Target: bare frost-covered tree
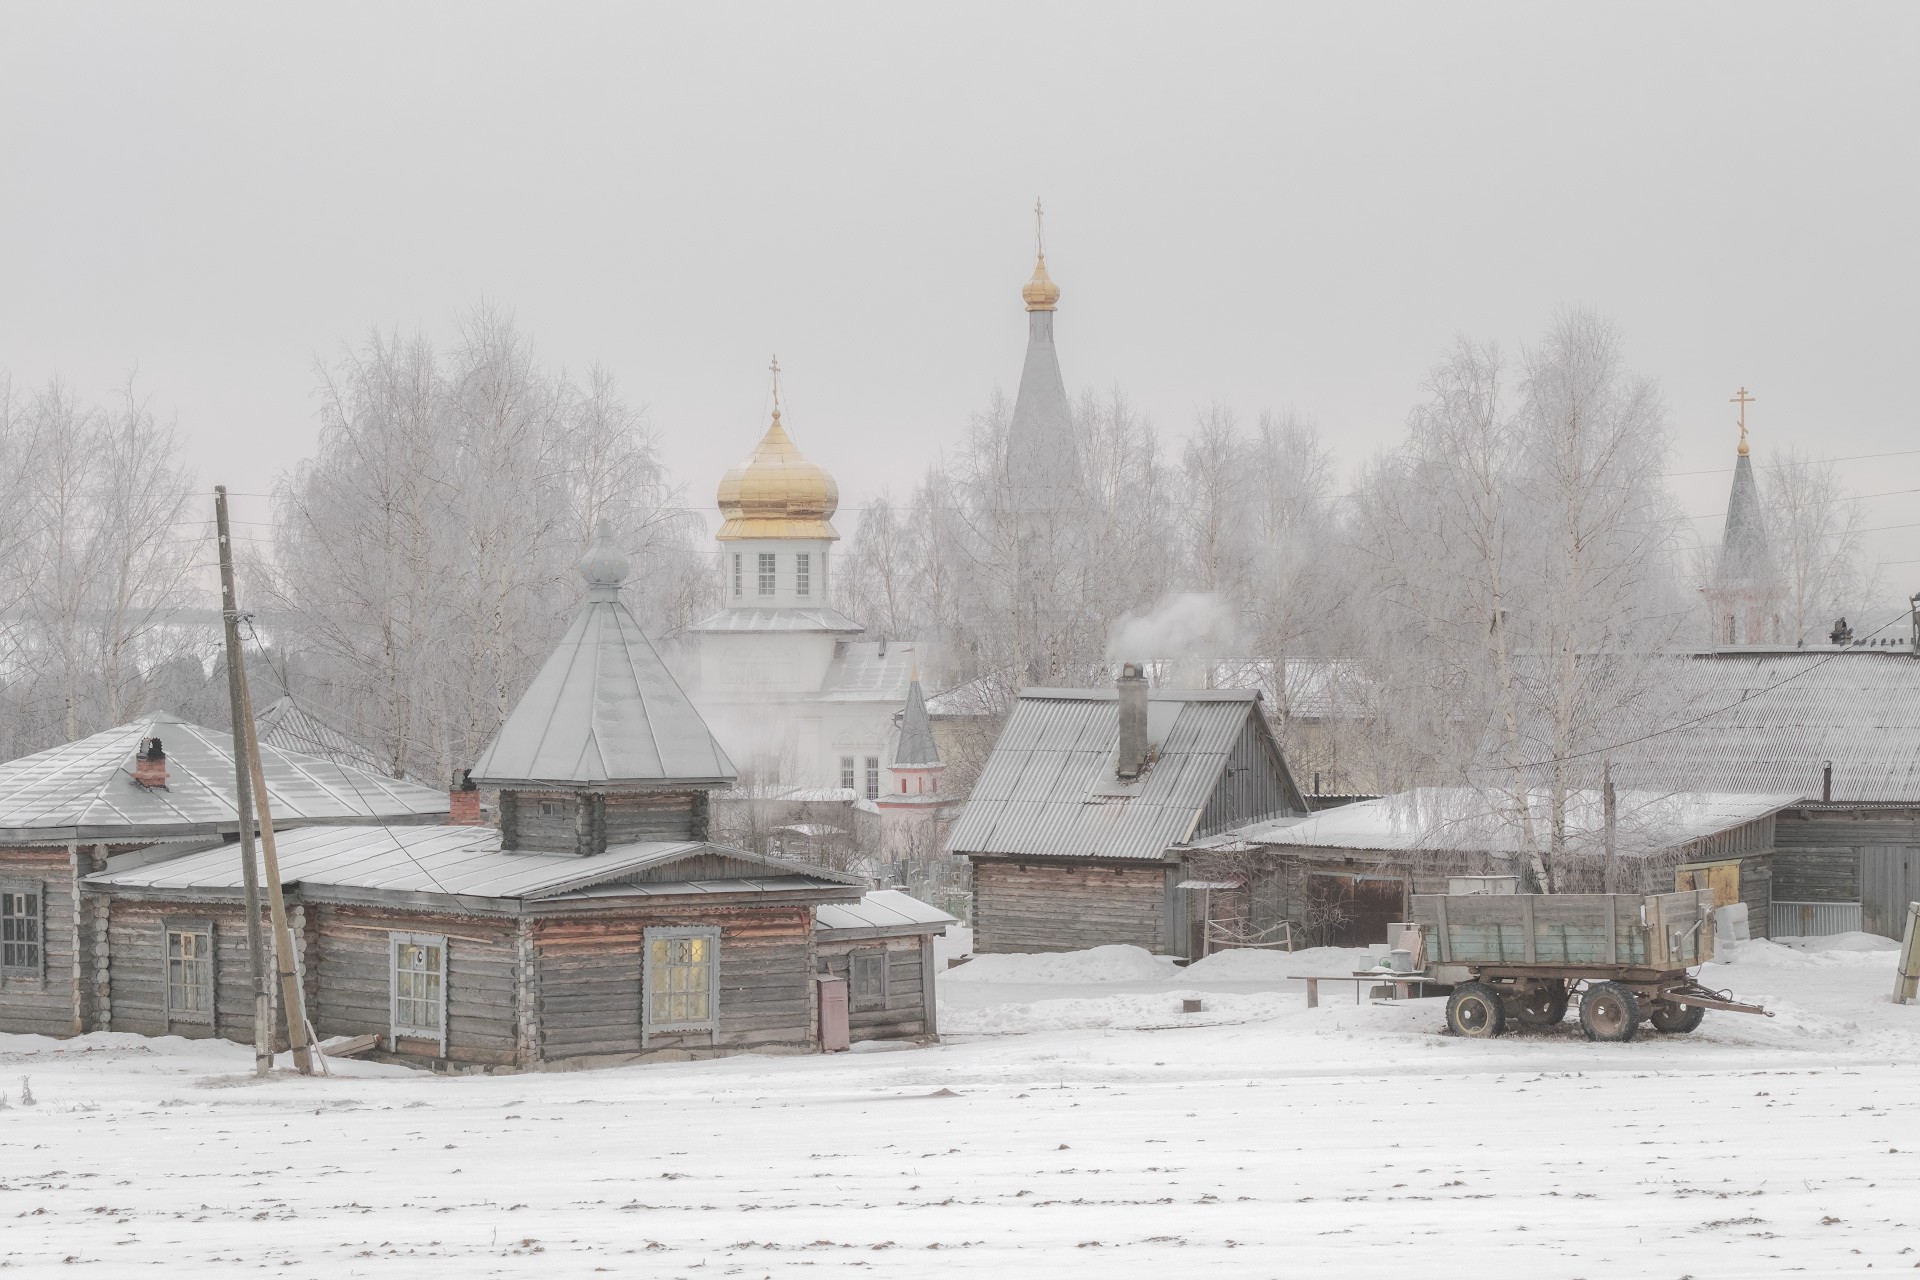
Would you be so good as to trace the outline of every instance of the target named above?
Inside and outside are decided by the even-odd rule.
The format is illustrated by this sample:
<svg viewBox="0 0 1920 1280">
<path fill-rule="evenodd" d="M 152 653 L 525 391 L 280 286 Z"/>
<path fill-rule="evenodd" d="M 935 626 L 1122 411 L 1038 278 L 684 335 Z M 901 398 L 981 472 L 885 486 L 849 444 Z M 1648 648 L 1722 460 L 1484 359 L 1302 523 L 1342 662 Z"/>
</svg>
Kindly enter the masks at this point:
<svg viewBox="0 0 1920 1280">
<path fill-rule="evenodd" d="M 1879 574 L 1863 562 L 1863 512 L 1846 491 L 1832 462 L 1813 459 L 1797 448 L 1782 449 L 1762 471 L 1760 489 L 1765 524 L 1781 579 L 1780 611 L 1785 643 L 1820 642 L 1840 616 L 1861 617 L 1880 594 Z"/>
<path fill-rule="evenodd" d="M 578 383 L 543 366 L 509 317 L 483 307 L 464 318 L 452 349 L 441 354 L 426 337 L 377 333 L 321 370 L 322 427 L 318 452 L 277 486 L 275 556 L 254 566 L 276 638 L 310 687 L 296 688 L 352 722 L 399 775 L 442 776 L 478 751 L 548 652 L 579 598 L 573 567 L 597 520 L 609 519 L 635 565 L 629 601 L 648 626 L 673 639 L 699 609 L 712 575 L 699 549 L 699 530 L 664 475 L 651 432 L 602 370 Z"/>
</svg>

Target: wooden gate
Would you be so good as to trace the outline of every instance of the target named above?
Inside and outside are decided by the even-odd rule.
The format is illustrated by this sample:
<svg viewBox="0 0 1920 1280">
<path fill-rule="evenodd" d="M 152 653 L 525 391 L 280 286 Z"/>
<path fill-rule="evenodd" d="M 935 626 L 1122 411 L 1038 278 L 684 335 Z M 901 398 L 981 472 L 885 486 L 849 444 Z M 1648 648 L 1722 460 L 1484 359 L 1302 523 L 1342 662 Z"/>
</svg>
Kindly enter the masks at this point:
<svg viewBox="0 0 1920 1280">
<path fill-rule="evenodd" d="M 1898 939 L 1902 936 L 1909 902 L 1920 901 L 1920 849 L 1912 846 L 1864 846 L 1860 852 L 1860 886 L 1862 910 L 1862 928 L 1867 932 Z"/>
</svg>

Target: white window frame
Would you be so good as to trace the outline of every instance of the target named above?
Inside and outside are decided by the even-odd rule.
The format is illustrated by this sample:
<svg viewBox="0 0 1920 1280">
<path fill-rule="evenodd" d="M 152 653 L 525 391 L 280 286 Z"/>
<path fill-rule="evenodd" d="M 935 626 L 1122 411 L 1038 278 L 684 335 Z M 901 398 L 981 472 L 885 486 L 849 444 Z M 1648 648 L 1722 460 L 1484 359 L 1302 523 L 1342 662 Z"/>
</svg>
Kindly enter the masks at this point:
<svg viewBox="0 0 1920 1280">
<path fill-rule="evenodd" d="M 809 553 L 795 553 L 795 595 L 802 597 L 811 597 L 811 558 Z"/>
<path fill-rule="evenodd" d="M 387 964 L 390 980 L 390 1049 L 396 1050 L 399 1038 L 437 1041 L 440 1058 L 445 1058 L 447 1050 L 448 997 L 447 971 L 448 961 L 446 936 L 392 931 L 388 936 Z M 400 1017 L 401 1000 L 400 985 L 400 949 L 409 945 L 438 948 L 437 970 L 409 970 L 409 972 L 429 973 L 438 978 L 438 1028 L 403 1023 Z"/>
<path fill-rule="evenodd" d="M 890 953 L 883 947 L 856 949 L 849 953 L 848 984 L 849 1012 L 883 1011 L 888 1007 L 890 996 Z M 879 967 L 879 991 L 877 996 L 862 994 L 860 979 L 862 966 L 877 963 Z"/>
<path fill-rule="evenodd" d="M 845 789 L 851 791 L 856 789 L 858 778 L 856 757 L 852 755 L 843 755 L 839 757 L 841 786 Z"/>
<path fill-rule="evenodd" d="M 216 1026 L 217 992 L 217 940 L 212 920 L 162 919 L 162 979 L 165 1020 L 169 1028 L 176 1023 L 211 1026 Z M 206 944 L 204 956 L 205 976 L 199 985 L 204 1006 L 200 1011 L 175 1008 L 174 997 L 176 984 L 173 979 L 173 940 L 175 936 L 204 935 Z"/>
<path fill-rule="evenodd" d="M 759 596 L 768 597 L 775 595 L 777 590 L 777 553 L 761 552 L 758 556 L 757 579 L 757 592 Z"/>
<path fill-rule="evenodd" d="M 717 1039 L 719 1023 L 719 983 L 721 930 L 716 926 L 670 926 L 646 928 L 643 937 L 641 999 L 642 1045 L 646 1045 L 649 1037 L 655 1034 L 676 1034 L 705 1031 Z M 708 1017 L 704 1020 L 676 1022 L 656 1022 L 652 1016 L 654 964 L 654 942 L 695 937 L 708 940 Z"/>
<path fill-rule="evenodd" d="M 871 800 L 878 800 L 880 793 L 880 758 L 876 755 L 867 755 L 865 759 L 865 797 Z"/>
<path fill-rule="evenodd" d="M 46 961 L 46 921 L 47 917 L 45 883 L 32 881 L 0 881 L 0 893 L 32 897 L 35 905 L 32 913 L 3 917 L 8 921 L 25 921 L 33 936 L 31 940 L 23 938 L 0 939 L 6 948 L 16 948 L 14 955 L 19 957 L 19 947 L 32 947 L 31 958 L 8 963 L 5 950 L 0 950 L 0 977 L 25 978 L 44 981 Z"/>
</svg>

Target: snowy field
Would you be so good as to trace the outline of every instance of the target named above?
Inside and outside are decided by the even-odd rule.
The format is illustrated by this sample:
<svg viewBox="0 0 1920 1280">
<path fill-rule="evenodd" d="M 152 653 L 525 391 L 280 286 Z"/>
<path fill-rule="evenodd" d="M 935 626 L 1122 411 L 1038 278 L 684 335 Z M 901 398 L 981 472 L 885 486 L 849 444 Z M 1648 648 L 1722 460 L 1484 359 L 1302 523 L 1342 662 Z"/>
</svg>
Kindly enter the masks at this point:
<svg viewBox="0 0 1920 1280">
<path fill-rule="evenodd" d="M 350 1062 L 335 1079 L 252 1081 L 244 1048 L 106 1034 L 67 1042 L 0 1036 L 0 1206 L 6 1274 L 390 1276 L 996 1276 L 1708 1277 L 1873 1275 L 1920 1266 L 1920 1009 L 1891 1006 L 1891 949 L 1809 950 L 1753 942 L 1704 978 L 1778 1010 L 1776 1020 L 1713 1013 L 1695 1036 L 1588 1045 L 1570 1018 L 1560 1031 L 1477 1043 L 1443 1037 L 1440 1001 L 1356 1005 L 1336 987 L 1311 1012 L 1285 972 L 1343 972 L 1354 953 L 1219 957 L 1183 972 L 1136 951 L 980 959 L 944 977 L 942 1019 L 953 1041 L 935 1048 L 510 1077 L 444 1078 Z M 1198 994 L 1206 1012 L 1180 1014 L 1181 997 Z"/>
</svg>

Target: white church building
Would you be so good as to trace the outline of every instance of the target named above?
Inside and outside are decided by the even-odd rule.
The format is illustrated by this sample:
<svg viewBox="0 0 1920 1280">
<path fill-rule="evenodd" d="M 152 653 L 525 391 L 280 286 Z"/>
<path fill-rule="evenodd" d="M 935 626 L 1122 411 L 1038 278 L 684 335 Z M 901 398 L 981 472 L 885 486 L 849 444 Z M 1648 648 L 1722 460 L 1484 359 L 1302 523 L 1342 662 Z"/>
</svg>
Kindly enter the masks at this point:
<svg viewBox="0 0 1920 1280">
<path fill-rule="evenodd" d="M 699 644 L 698 702 L 741 774 L 741 787 L 762 795 L 812 793 L 817 797 L 874 800 L 898 788 L 891 774 L 901 717 L 917 678 L 919 646 L 912 641 L 865 637 L 865 628 L 828 604 L 839 490 L 831 475 L 801 454 L 782 424 L 777 387 L 771 425 L 754 451 L 724 476 L 716 494 L 724 522 L 718 533 L 724 607 L 695 626 Z"/>
</svg>

